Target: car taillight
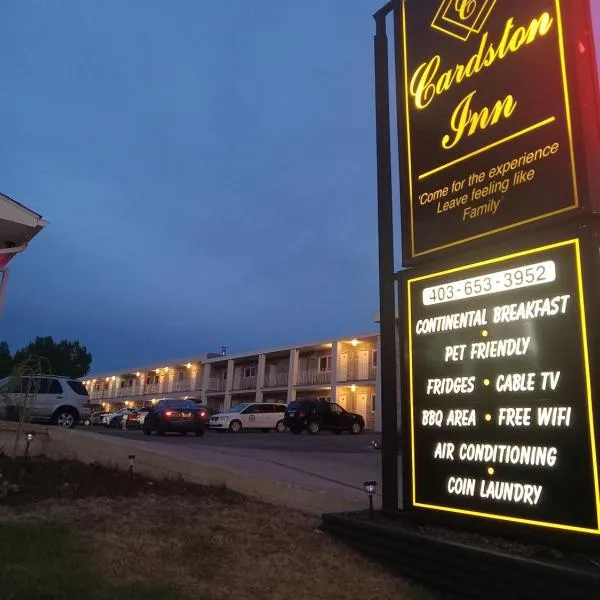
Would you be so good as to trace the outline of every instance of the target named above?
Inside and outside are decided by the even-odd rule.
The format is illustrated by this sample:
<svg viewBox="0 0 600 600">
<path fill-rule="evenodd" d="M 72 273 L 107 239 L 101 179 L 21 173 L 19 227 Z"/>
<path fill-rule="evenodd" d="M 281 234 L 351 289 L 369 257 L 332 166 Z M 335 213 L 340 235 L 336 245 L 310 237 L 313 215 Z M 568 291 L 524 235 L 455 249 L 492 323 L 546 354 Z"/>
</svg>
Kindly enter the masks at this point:
<svg viewBox="0 0 600 600">
<path fill-rule="evenodd" d="M 299 411 L 297 415 L 298 417 L 302 418 L 306 417 L 306 412 L 304 411 Z"/>
<path fill-rule="evenodd" d="M 200 411 L 196 413 L 196 418 L 197 418 L 201 419 L 205 417 L 206 413 L 204 411 Z"/>
<path fill-rule="evenodd" d="M 173 411 L 169 411 L 171 410 L 164 412 L 165 416 L 169 417 L 173 415 Z"/>
</svg>

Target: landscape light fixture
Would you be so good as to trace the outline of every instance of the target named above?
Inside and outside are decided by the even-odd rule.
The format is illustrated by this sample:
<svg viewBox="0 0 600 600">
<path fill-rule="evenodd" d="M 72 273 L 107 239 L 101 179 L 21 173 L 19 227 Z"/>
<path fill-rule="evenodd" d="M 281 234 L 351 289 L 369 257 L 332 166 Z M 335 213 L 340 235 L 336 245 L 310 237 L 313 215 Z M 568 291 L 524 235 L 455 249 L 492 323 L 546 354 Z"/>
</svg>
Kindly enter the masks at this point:
<svg viewBox="0 0 600 600">
<path fill-rule="evenodd" d="M 34 440 L 35 434 L 32 432 L 30 432 L 26 434 L 26 441 L 25 458 L 29 458 L 29 450 L 31 442 Z"/>
<path fill-rule="evenodd" d="M 373 518 L 373 497 L 377 490 L 377 485 L 378 485 L 376 481 L 367 481 L 363 483 L 364 491 L 368 494 L 369 500 L 369 514 L 370 518 Z"/>
<path fill-rule="evenodd" d="M 128 456 L 129 464 L 129 468 L 130 480 L 134 479 L 133 478 L 134 470 L 135 459 L 135 455 L 131 454 L 129 455 Z"/>
</svg>

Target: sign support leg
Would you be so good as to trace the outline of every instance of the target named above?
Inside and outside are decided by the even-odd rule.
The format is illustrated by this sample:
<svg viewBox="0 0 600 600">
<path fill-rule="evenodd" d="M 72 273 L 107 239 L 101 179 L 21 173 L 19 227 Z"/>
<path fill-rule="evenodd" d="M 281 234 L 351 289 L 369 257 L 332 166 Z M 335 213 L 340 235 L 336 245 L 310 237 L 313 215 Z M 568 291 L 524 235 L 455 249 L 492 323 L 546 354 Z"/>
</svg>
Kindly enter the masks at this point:
<svg viewBox="0 0 600 600">
<path fill-rule="evenodd" d="M 394 8 L 391 4 L 375 15 L 376 24 L 375 49 L 375 86 L 377 149 L 378 224 L 379 256 L 380 322 L 381 355 L 380 359 L 381 377 L 382 437 L 382 507 L 384 512 L 397 512 L 399 507 L 398 478 L 398 444 L 396 362 L 396 337 L 393 225 L 390 110 L 389 103 L 389 85 L 388 44 L 386 30 L 386 15 Z"/>
</svg>

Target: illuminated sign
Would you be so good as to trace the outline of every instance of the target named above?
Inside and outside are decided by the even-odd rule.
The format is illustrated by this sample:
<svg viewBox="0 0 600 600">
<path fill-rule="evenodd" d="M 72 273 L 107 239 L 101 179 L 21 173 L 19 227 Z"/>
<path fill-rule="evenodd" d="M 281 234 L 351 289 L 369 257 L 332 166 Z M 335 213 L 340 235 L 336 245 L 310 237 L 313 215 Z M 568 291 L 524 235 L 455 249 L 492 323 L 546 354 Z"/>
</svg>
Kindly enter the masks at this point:
<svg viewBox="0 0 600 600">
<path fill-rule="evenodd" d="M 401 46 L 399 60 L 401 110 L 399 115 L 405 146 L 401 151 L 402 169 L 401 188 L 405 264 L 409 265 L 424 256 L 493 234 L 581 208 L 584 195 L 579 185 L 572 100 L 576 86 L 567 69 L 565 0 L 404 0 L 400 13 Z"/>
<path fill-rule="evenodd" d="M 410 413 L 412 501 L 413 507 L 600 535 L 600 500 L 592 393 L 580 248 L 579 240 L 573 239 L 436 273 L 405 276 L 408 348 L 408 398 Z"/>
</svg>

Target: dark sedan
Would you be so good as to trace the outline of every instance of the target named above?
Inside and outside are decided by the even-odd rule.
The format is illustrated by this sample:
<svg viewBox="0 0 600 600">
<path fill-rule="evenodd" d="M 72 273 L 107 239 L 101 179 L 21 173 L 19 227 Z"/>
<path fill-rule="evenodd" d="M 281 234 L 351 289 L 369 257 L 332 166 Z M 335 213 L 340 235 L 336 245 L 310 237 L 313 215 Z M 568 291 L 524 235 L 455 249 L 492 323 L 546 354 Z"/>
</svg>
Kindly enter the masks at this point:
<svg viewBox="0 0 600 600">
<path fill-rule="evenodd" d="M 160 401 L 154 406 L 150 408 L 143 422 L 142 430 L 144 434 L 149 435 L 154 431 L 158 435 L 163 435 L 169 432 L 175 432 L 184 435 L 189 432 L 195 433 L 196 436 L 203 436 L 205 427 L 205 410 L 201 408 L 194 402 L 190 400 L 172 400 L 166 399 Z"/>
</svg>

